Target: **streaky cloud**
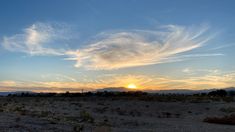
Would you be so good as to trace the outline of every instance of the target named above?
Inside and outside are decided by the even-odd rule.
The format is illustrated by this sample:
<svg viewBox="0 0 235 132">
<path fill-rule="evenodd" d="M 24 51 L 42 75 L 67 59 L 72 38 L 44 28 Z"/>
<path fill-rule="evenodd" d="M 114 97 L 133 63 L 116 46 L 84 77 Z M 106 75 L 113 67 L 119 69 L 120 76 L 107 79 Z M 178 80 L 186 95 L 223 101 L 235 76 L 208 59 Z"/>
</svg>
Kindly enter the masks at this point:
<svg viewBox="0 0 235 132">
<path fill-rule="evenodd" d="M 17 52 L 21 52 L 26 53 L 32 55 L 63 55 L 64 51 L 64 49 L 53 48 L 52 43 L 62 39 L 67 39 L 65 38 L 67 31 L 66 26 L 58 24 L 42 23 L 37 22 L 39 23 L 35 23 L 28 27 L 24 29 L 23 28 L 23 33 L 12 35 L 14 36 L 7 36 L 3 37 L 3 39 L 2 44 L 4 48 L 10 51 Z"/>
<path fill-rule="evenodd" d="M 88 43 L 86 47 L 73 51 L 73 50 L 65 52 L 69 56 L 67 60 L 76 60 L 76 67 L 84 67 L 91 70 L 108 70 L 139 66 L 143 66 L 148 65 L 182 60 L 178 55 L 196 49 L 202 47 L 207 41 L 211 39 L 211 36 L 207 35 L 206 32 L 208 30 L 208 26 L 204 26 L 195 28 L 189 27 L 189 28 L 181 26 L 173 25 L 162 26 L 159 30 L 131 30 L 127 31 L 107 32 L 103 32 L 95 42 Z M 173 56 L 177 59 L 172 59 Z"/>
<path fill-rule="evenodd" d="M 235 85 L 234 78 L 235 80 L 235 71 L 229 71 L 226 73 L 216 69 L 186 69 L 182 72 L 197 72 L 201 71 L 205 74 L 199 75 L 192 74 L 192 75 L 181 78 L 165 76 L 154 75 L 148 76 L 150 75 L 143 75 L 137 74 L 133 75 L 129 74 L 125 75 L 115 75 L 98 77 L 96 80 L 92 81 L 78 82 L 80 81 L 67 80 L 61 82 L 60 80 L 56 81 L 16 81 L 10 80 L 0 81 L 0 90 L 3 91 L 17 91 L 17 90 L 21 91 L 48 92 L 62 92 L 66 91 L 79 92 L 83 89 L 88 90 L 92 90 L 99 89 L 112 86 L 113 87 L 122 87 L 126 86 L 130 83 L 133 83 L 139 86 L 138 90 L 155 90 L 159 89 L 163 90 L 174 89 L 183 89 L 181 88 L 198 90 L 200 89 L 217 88 L 221 88 L 230 87 Z"/>
</svg>

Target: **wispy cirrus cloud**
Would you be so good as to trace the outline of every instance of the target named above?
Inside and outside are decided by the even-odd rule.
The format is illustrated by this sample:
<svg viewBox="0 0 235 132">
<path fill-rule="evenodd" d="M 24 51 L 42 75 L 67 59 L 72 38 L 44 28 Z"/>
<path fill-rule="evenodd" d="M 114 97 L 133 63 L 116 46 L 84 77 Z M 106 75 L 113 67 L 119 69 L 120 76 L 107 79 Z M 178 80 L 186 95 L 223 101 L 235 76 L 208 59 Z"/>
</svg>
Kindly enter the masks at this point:
<svg viewBox="0 0 235 132">
<path fill-rule="evenodd" d="M 132 74 L 123 75 L 119 74 L 119 75 L 104 76 L 96 78 L 95 80 L 82 82 L 72 80 L 56 81 L 14 81 L 8 80 L 4 81 L 0 81 L 0 91 L 23 91 L 46 92 L 65 92 L 63 91 L 79 92 L 84 89 L 85 90 L 94 90 L 102 88 L 111 87 L 126 87 L 128 84 L 133 83 L 138 86 L 138 90 L 158 90 L 181 89 L 202 89 L 219 88 L 223 88 L 230 87 L 235 85 L 235 71 L 230 71 L 226 73 L 218 71 L 210 70 L 205 69 L 206 73 L 202 75 L 198 75 L 194 76 L 180 78 L 174 77 L 163 76 L 155 75 L 149 76 L 151 75 L 130 75 Z"/>
<path fill-rule="evenodd" d="M 187 52 L 203 46 L 208 40 L 212 37 L 205 34 L 208 28 L 207 26 L 196 28 L 188 28 L 181 26 L 169 25 L 157 31 L 143 30 L 122 31 L 118 32 L 111 32 L 100 34 L 101 38 L 92 43 L 90 43 L 85 47 L 81 49 L 74 51 L 68 51 L 65 53 L 69 56 L 68 60 L 76 60 L 76 67 L 84 67 L 88 69 L 97 70 L 107 70 L 138 66 L 142 66 L 147 65 L 177 61 L 181 61 L 185 56 L 181 57 L 177 55 Z M 194 54 L 190 56 L 195 57 Z"/>
<path fill-rule="evenodd" d="M 52 48 L 53 46 L 49 44 L 53 43 L 58 42 L 58 40 L 66 39 L 67 36 L 68 38 L 67 31 L 68 33 L 66 26 L 61 24 L 38 23 L 35 23 L 28 27 L 24 29 L 23 28 L 23 33 L 16 34 L 12 36 L 7 36 L 3 37 L 3 39 L 2 44 L 4 48 L 10 51 L 19 52 L 23 52 L 32 55 L 63 55 L 64 51 L 63 49 L 58 49 L 58 47 L 54 48 Z"/>
<path fill-rule="evenodd" d="M 196 27 L 188 27 L 172 25 L 163 26 L 157 30 L 130 30 L 114 32 L 104 32 L 98 35 L 99 37 L 94 41 L 89 43 L 85 43 L 82 48 L 71 50 L 59 47 L 61 46 L 65 47 L 63 40 L 71 38 L 71 34 L 67 26 L 61 24 L 39 23 L 34 23 L 34 24 L 24 29 L 23 28 L 23 33 L 3 37 L 2 45 L 9 51 L 20 52 L 26 53 L 30 55 L 64 55 L 67 60 L 75 60 L 76 64 L 75 67 L 85 67 L 86 69 L 97 70 L 108 70 L 147 65 L 187 60 L 188 59 L 197 57 L 218 56 L 224 54 L 212 54 L 208 53 L 192 54 L 186 53 L 188 52 L 204 46 L 207 41 L 211 39 L 211 36 L 206 33 L 208 26 Z"/>
<path fill-rule="evenodd" d="M 220 74 L 220 70 L 216 69 L 198 69 L 188 68 L 189 67 L 182 69 L 182 72 L 190 75 L 194 75 L 199 74 L 200 75 L 205 74 L 209 74 L 207 73 L 212 74 Z"/>
<path fill-rule="evenodd" d="M 42 76 L 41 74 L 41 78 L 44 80 L 51 80 L 63 82 L 68 81 L 76 82 L 77 80 L 73 77 L 67 75 L 59 74 L 43 74 Z"/>
<path fill-rule="evenodd" d="M 6 81 L 0 81 L 0 87 L 9 87 L 17 85 L 16 84 L 16 82 L 14 81 L 8 80 L 4 80 Z"/>
</svg>

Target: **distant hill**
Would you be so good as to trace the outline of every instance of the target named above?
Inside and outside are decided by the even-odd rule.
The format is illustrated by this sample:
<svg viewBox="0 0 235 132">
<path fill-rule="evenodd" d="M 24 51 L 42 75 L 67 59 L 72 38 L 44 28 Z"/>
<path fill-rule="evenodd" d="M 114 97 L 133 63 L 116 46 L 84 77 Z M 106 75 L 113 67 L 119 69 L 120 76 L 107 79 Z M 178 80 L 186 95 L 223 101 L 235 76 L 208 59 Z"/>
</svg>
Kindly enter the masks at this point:
<svg viewBox="0 0 235 132">
<path fill-rule="evenodd" d="M 235 91 L 235 87 L 229 87 L 227 88 L 218 88 L 208 89 L 198 90 L 182 89 L 177 89 L 161 90 L 145 90 L 142 92 L 154 93 L 167 94 L 171 93 L 182 94 L 191 94 L 202 93 L 206 93 L 219 89 L 223 89 L 227 91 Z M 136 89 L 134 90 L 123 87 L 107 87 L 109 88 L 105 88 L 97 90 L 97 91 L 104 92 L 102 91 L 117 92 L 121 92 L 134 91 L 138 91 L 138 89 Z"/>
<path fill-rule="evenodd" d="M 161 90 L 144 90 L 143 92 L 153 93 L 168 94 L 191 94 L 202 93 L 206 93 L 220 89 L 223 89 L 227 91 L 235 91 L 235 87 L 229 87 L 227 88 L 217 88 L 209 89 L 197 90 L 181 89 L 177 89 Z M 130 89 L 123 87 L 106 87 L 108 88 L 99 89 L 93 92 L 105 92 L 103 91 L 112 92 L 121 92 L 136 91 L 140 91 L 137 89 Z M 11 92 L 0 92 L 0 96 L 7 96 L 9 94 L 15 94 L 28 93 L 33 94 L 33 93 L 37 94 L 35 92 L 27 91 L 15 91 Z"/>
<path fill-rule="evenodd" d="M 0 92 L 0 96 L 7 96 L 9 94 L 13 94 L 15 92 Z"/>
<path fill-rule="evenodd" d="M 227 88 L 218 88 L 208 89 L 196 90 L 182 89 L 178 89 L 164 90 L 158 90 L 146 91 L 149 92 L 155 92 L 164 94 L 165 92 L 165 94 L 172 93 L 176 93 L 189 94 L 204 93 L 208 93 L 215 90 L 222 89 L 226 90 L 227 91 L 235 91 L 235 87 L 229 87 Z"/>
<path fill-rule="evenodd" d="M 130 89 L 123 87 L 106 87 L 108 88 L 99 89 L 96 91 L 101 92 L 107 91 L 110 92 L 122 92 L 133 91 L 137 91 L 135 90 Z"/>
<path fill-rule="evenodd" d="M 13 91 L 11 92 L 0 92 L 0 96 L 6 96 L 10 94 L 16 94 L 27 93 L 31 93 L 31 94 L 35 92 L 27 91 Z"/>
</svg>

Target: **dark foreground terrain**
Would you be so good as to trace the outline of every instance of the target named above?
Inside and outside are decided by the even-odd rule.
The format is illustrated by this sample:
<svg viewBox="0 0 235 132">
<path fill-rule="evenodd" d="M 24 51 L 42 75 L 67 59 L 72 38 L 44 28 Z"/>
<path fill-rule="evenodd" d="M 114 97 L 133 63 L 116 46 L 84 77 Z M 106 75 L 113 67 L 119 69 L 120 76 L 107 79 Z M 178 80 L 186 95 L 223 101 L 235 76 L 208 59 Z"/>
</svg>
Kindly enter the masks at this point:
<svg viewBox="0 0 235 132">
<path fill-rule="evenodd" d="M 139 94 L 132 96 L 127 95 L 115 96 L 109 94 L 104 96 L 81 96 L 77 97 L 63 96 L 34 96 L 18 96 L 0 97 L 0 131 L 23 131 L 29 132 L 46 131 L 50 132 L 59 131 L 69 131 L 108 132 L 112 131 L 116 132 L 126 132 L 130 131 L 139 132 L 217 132 L 235 132 L 235 127 L 231 121 L 226 122 L 226 118 L 221 121 L 221 118 L 232 116 L 235 111 L 235 102 L 233 101 L 233 97 L 213 97 L 202 95 L 193 96 L 179 95 L 145 95 Z"/>
</svg>

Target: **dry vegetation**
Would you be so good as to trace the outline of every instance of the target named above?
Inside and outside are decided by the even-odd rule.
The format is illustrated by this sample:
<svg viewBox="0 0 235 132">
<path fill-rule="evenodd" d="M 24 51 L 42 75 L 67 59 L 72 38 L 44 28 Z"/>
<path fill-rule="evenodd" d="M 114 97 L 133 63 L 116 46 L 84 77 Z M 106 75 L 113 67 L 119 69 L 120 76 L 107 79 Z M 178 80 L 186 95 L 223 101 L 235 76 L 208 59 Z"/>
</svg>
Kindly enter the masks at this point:
<svg viewBox="0 0 235 132">
<path fill-rule="evenodd" d="M 68 93 L 60 95 L 51 94 L 45 95 L 32 95 L 28 94 L 18 95 L 12 95 L 8 97 L 0 97 L 0 127 L 1 131 L 52 131 L 71 131 L 78 132 L 83 131 L 106 132 L 115 131 L 122 132 L 129 131 L 146 132 L 150 131 L 169 132 L 175 131 L 206 132 L 210 131 L 217 132 L 228 132 L 235 131 L 234 122 L 235 118 L 234 114 L 235 110 L 235 103 L 233 100 L 233 96 L 209 96 L 204 94 L 200 95 L 182 95 L 172 94 L 168 95 L 148 94 L 140 92 L 130 93 L 113 93 L 102 92 L 94 94 L 90 93 L 80 94 L 72 94 Z M 229 125 L 222 125 L 224 124 L 231 124 Z"/>
<path fill-rule="evenodd" d="M 220 124 L 235 125 L 235 115 L 228 115 L 230 116 L 218 117 L 208 117 L 204 119 L 204 122 L 215 123 Z"/>
</svg>

